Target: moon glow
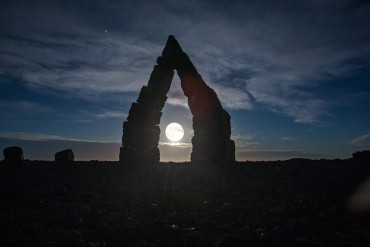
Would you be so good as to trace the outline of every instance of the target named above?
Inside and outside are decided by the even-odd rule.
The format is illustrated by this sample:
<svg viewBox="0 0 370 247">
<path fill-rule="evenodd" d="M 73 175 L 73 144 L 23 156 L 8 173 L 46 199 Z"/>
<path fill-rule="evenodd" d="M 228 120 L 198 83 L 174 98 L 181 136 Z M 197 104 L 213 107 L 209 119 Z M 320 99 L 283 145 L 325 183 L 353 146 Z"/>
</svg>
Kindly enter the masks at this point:
<svg viewBox="0 0 370 247">
<path fill-rule="evenodd" d="M 170 123 L 166 128 L 165 133 L 168 139 L 174 142 L 176 142 L 182 139 L 184 135 L 184 130 L 182 126 L 180 124 L 176 123 Z"/>
</svg>

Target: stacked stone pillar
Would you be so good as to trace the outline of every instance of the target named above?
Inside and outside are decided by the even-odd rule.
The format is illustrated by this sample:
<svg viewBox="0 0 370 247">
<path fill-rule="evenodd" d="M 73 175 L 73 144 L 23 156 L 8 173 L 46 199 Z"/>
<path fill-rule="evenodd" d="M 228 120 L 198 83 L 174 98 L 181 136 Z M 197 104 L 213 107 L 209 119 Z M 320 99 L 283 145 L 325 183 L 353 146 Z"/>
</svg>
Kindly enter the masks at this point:
<svg viewBox="0 0 370 247">
<path fill-rule="evenodd" d="M 158 147 L 160 132 L 159 124 L 162 113 L 161 111 L 167 99 L 166 95 L 169 90 L 174 75 L 173 68 L 167 64 L 169 64 L 165 56 L 157 58 L 157 63 L 152 72 L 147 86 L 143 86 L 136 102 L 132 103 L 127 119 L 123 124 L 122 146 L 120 149 L 120 155 L 119 160 L 123 162 L 148 163 L 160 162 L 160 155 Z"/>
<path fill-rule="evenodd" d="M 184 53 L 175 39 L 172 39 L 178 44 L 171 47 L 177 47 L 174 64 L 181 81 L 181 86 L 185 94 L 188 98 L 188 102 L 193 118 L 193 125 L 194 135 L 192 139 L 193 150 L 191 156 L 191 161 L 203 161 L 226 162 L 235 161 L 235 145 L 234 141 L 230 139 L 231 131 L 230 116 L 223 108 L 215 92 L 207 85 L 199 74 L 186 53 Z"/>
</svg>

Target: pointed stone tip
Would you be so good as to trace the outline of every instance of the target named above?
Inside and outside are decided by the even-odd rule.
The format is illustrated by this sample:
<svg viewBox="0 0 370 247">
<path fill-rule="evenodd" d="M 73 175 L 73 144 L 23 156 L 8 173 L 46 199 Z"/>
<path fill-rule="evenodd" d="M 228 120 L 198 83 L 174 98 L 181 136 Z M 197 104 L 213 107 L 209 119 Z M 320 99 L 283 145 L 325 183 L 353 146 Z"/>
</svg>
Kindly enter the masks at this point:
<svg viewBox="0 0 370 247">
<path fill-rule="evenodd" d="M 166 46 L 173 45 L 177 46 L 178 44 L 178 42 L 173 35 L 169 35 L 168 39 L 166 43 Z"/>
<path fill-rule="evenodd" d="M 162 53 L 163 56 L 169 56 L 171 54 L 182 52 L 182 49 L 178 42 L 173 35 L 169 35 L 164 51 Z"/>
</svg>

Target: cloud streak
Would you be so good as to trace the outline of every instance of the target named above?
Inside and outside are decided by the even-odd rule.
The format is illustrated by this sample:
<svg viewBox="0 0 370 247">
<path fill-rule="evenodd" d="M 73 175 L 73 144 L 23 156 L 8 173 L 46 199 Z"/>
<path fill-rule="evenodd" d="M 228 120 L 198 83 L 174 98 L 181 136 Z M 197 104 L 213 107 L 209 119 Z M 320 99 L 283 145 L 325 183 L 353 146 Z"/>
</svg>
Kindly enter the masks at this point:
<svg viewBox="0 0 370 247">
<path fill-rule="evenodd" d="M 0 114 L 3 116 L 11 117 L 15 115 L 16 114 L 20 114 L 25 116 L 36 115 L 45 114 L 49 114 L 55 112 L 55 111 L 52 107 L 33 102 L 29 101 L 21 100 L 1 100 L 0 103 Z"/>
<path fill-rule="evenodd" d="M 249 135 L 235 135 L 230 137 L 232 138 L 230 139 L 234 140 L 235 144 L 236 150 L 243 150 L 257 147 L 260 144 L 253 139 L 255 138 Z"/>
<path fill-rule="evenodd" d="M 326 158 L 334 158 L 331 156 L 326 154 L 314 153 L 307 152 L 300 150 L 241 150 L 236 152 L 236 156 L 238 161 L 249 160 L 255 161 L 258 160 L 285 160 L 293 158 L 307 158 L 311 159 Z"/>
<path fill-rule="evenodd" d="M 97 114 L 91 114 L 92 116 L 97 118 L 99 119 L 116 118 L 122 119 L 127 118 L 128 114 L 124 113 L 120 111 L 106 111 L 108 112 L 104 112 Z"/>
<path fill-rule="evenodd" d="M 282 137 L 281 139 L 284 141 L 296 141 L 297 139 L 298 138 L 290 137 L 286 136 L 288 137 Z"/>
<path fill-rule="evenodd" d="M 156 58 L 161 53 L 167 34 L 175 34 L 207 83 L 215 89 L 227 109 L 251 110 L 258 104 L 277 114 L 291 117 L 295 123 L 320 124 L 322 118 L 329 114 L 331 102 L 320 94 L 321 81 L 349 74 L 365 64 L 350 62 L 368 58 L 370 54 L 368 28 L 370 22 L 368 16 L 370 9 L 369 5 L 353 6 L 345 0 L 334 8 L 329 2 L 320 5 L 295 2 L 294 6 L 264 0 L 254 5 L 243 2 L 224 4 L 220 2 L 190 1 L 178 6 L 169 1 L 154 2 L 138 1 L 134 3 L 88 4 L 82 2 L 69 5 L 57 1 L 45 4 L 33 3 L 31 9 L 26 2 L 22 7 L 10 4 L 2 8 L 0 23 L 0 58 L 3 81 L 10 76 L 18 78 L 33 90 L 45 89 L 61 91 L 92 100 L 112 92 L 137 93 L 148 80 Z M 175 100 L 169 100 L 169 104 L 182 105 Z M 166 23 L 166 27 L 158 28 L 157 23 Z"/>
<path fill-rule="evenodd" d="M 370 134 L 366 134 L 368 135 L 364 135 L 351 140 L 350 142 L 349 140 L 349 145 L 354 146 L 370 146 Z"/>
<path fill-rule="evenodd" d="M 103 141 L 85 140 L 69 138 L 65 138 L 60 136 L 54 135 L 39 134 L 33 133 L 2 133 L 4 134 L 0 134 L 0 138 L 27 141 L 43 142 L 54 141 L 61 141 L 78 142 L 82 142 L 101 143 L 122 143 L 119 141 Z"/>
</svg>

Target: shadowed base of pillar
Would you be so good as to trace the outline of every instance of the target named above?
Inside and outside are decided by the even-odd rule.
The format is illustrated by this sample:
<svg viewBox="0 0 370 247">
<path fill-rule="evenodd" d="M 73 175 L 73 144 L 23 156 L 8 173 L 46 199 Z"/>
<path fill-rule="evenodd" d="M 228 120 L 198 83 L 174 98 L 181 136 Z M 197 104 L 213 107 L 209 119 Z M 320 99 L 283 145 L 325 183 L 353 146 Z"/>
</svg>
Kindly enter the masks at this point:
<svg viewBox="0 0 370 247">
<path fill-rule="evenodd" d="M 119 158 L 120 162 L 129 163 L 159 163 L 160 157 L 160 155 L 158 147 L 134 147 L 124 146 L 120 148 L 120 156 Z"/>
<path fill-rule="evenodd" d="M 191 155 L 191 161 L 202 161 L 225 162 L 235 161 L 235 144 L 233 140 L 231 140 L 227 137 L 221 135 L 217 136 L 199 136 L 199 135 L 192 138 L 193 149 Z"/>
</svg>

